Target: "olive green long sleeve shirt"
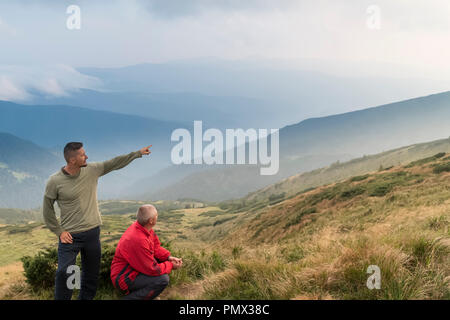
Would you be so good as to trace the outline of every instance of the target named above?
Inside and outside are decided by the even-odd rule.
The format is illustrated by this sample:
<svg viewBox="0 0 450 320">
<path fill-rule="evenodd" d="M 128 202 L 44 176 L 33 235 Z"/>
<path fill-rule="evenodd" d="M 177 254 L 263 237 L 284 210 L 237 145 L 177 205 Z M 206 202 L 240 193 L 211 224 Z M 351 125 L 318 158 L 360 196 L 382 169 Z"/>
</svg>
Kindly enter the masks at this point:
<svg viewBox="0 0 450 320">
<path fill-rule="evenodd" d="M 71 175 L 64 173 L 62 169 L 49 177 L 46 187 L 43 204 L 43 215 L 45 223 L 49 229 L 59 237 L 62 232 L 77 233 L 89 230 L 102 224 L 101 217 L 98 207 L 97 198 L 97 190 L 98 178 L 114 170 L 120 169 L 131 163 L 134 159 L 143 157 L 139 150 L 126 155 L 119 156 L 107 161 L 103 162 L 88 163 L 86 167 L 82 167 L 77 175 Z M 60 217 L 61 222 L 58 222 L 54 208 L 55 201 L 57 202 L 61 212 Z"/>
</svg>

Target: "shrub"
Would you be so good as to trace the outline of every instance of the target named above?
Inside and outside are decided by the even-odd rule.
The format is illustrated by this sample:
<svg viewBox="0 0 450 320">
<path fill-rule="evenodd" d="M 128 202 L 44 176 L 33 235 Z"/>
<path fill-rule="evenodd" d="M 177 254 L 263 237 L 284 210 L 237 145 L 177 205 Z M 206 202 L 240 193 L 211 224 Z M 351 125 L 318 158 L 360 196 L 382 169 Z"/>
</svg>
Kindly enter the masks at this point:
<svg viewBox="0 0 450 320">
<path fill-rule="evenodd" d="M 384 196 L 389 193 L 392 189 L 393 187 L 392 183 L 388 183 L 383 183 L 374 185 L 370 193 L 369 194 L 370 196 L 374 196 L 379 197 Z"/>
<path fill-rule="evenodd" d="M 365 175 L 357 176 L 350 178 L 350 182 L 353 182 L 362 181 L 368 178 L 370 176 L 367 174 Z"/>
<path fill-rule="evenodd" d="M 270 204 L 274 204 L 280 202 L 285 199 L 286 193 L 284 192 L 280 194 L 274 194 L 269 196 L 268 201 L 269 199 Z"/>
<path fill-rule="evenodd" d="M 293 225 L 299 224 L 303 216 L 307 214 L 316 213 L 317 211 L 315 207 L 310 207 L 312 208 L 308 208 L 304 209 L 293 218 L 293 219 L 286 223 L 286 224 L 284 227 L 284 229 L 286 229 Z"/>
<path fill-rule="evenodd" d="M 340 197 L 344 199 L 350 199 L 354 197 L 364 193 L 366 191 L 365 188 L 364 188 L 360 186 L 357 186 L 350 189 L 348 189 L 344 191 L 340 194 Z"/>
<path fill-rule="evenodd" d="M 54 285 L 57 266 L 57 250 L 54 248 L 49 248 L 40 252 L 34 257 L 29 256 L 25 256 L 21 258 L 23 264 L 24 274 L 26 278 L 26 281 L 31 287 L 34 291 L 39 291 L 43 289 L 48 289 L 53 287 Z"/>
<path fill-rule="evenodd" d="M 322 192 L 314 194 L 309 197 L 309 200 L 311 205 L 315 205 L 323 201 L 324 200 L 331 200 L 337 196 L 340 193 L 341 189 L 341 185 L 339 184 L 333 187 L 329 187 L 322 191 Z"/>
<path fill-rule="evenodd" d="M 40 252 L 36 255 L 32 257 L 30 256 L 25 256 L 21 258 L 23 264 L 24 274 L 26 278 L 26 281 L 34 291 L 39 291 L 54 288 L 55 276 L 57 268 L 57 248 L 51 248 Z M 111 246 L 107 246 L 102 248 L 101 262 L 98 287 L 104 289 L 109 289 L 113 290 L 114 288 L 110 279 L 111 263 L 115 252 L 115 248 Z M 81 260 L 77 259 L 77 265 L 79 265 Z"/>
<path fill-rule="evenodd" d="M 414 166 L 417 166 L 422 165 L 427 163 L 432 162 L 436 160 L 445 156 L 446 154 L 445 152 L 441 152 L 431 157 L 426 158 L 415 161 L 412 162 L 405 166 L 405 168 L 410 168 Z"/>
<path fill-rule="evenodd" d="M 106 246 L 102 248 L 101 261 L 99 279 L 99 285 L 98 283 L 99 288 L 111 289 L 112 291 L 114 288 L 110 278 L 111 266 L 112 261 L 115 253 L 115 247 L 111 246 Z"/>
<path fill-rule="evenodd" d="M 439 174 L 443 172 L 450 172 L 450 162 L 440 165 L 438 165 L 433 168 L 433 173 L 438 174 Z"/>
</svg>

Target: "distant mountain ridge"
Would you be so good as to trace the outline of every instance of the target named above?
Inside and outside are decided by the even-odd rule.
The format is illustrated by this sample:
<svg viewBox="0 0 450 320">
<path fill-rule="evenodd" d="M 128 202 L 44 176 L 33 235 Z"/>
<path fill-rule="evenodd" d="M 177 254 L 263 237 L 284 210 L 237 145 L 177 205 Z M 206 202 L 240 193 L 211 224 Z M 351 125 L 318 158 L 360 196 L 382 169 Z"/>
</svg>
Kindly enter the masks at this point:
<svg viewBox="0 0 450 320">
<path fill-rule="evenodd" d="M 117 92 L 131 92 L 167 94 L 168 95 L 190 93 L 214 97 L 238 97 L 268 102 L 252 106 L 253 115 L 243 112 L 242 104 L 230 105 L 228 109 L 234 117 L 254 118 L 259 119 L 257 123 L 272 124 L 271 127 L 280 127 L 319 115 L 334 114 L 363 107 L 380 105 L 386 101 L 398 101 L 417 95 L 422 95 L 433 91 L 433 86 L 423 81 L 411 81 L 407 83 L 402 79 L 394 79 L 383 77 L 342 77 L 296 67 L 273 61 L 255 60 L 188 59 L 158 63 L 148 63 L 112 68 L 95 68 L 91 67 L 77 68 L 79 72 L 99 79 L 103 84 L 105 90 Z M 211 112 L 216 109 L 211 104 Z M 187 98 L 188 104 L 193 100 Z"/>
<path fill-rule="evenodd" d="M 59 169 L 60 162 L 57 157 L 48 150 L 37 145 L 29 141 L 21 139 L 10 134 L 0 132 L 0 208 L 34 208 L 41 204 L 44 191 L 45 182 L 49 175 Z"/>
<path fill-rule="evenodd" d="M 305 154 L 314 154 L 321 151 L 325 148 L 330 153 L 350 153 L 358 156 L 377 153 L 412 144 L 439 139 L 450 135 L 450 129 L 444 119 L 450 119 L 450 91 L 407 100 L 356 111 L 326 117 L 307 119 L 297 124 L 284 127 L 280 132 L 280 147 L 285 155 L 295 156 Z"/>
<path fill-rule="evenodd" d="M 112 146 L 116 149 L 129 148 L 130 141 L 135 141 L 136 147 L 153 140 L 156 146 L 158 141 L 166 141 L 173 129 L 180 127 L 181 123 L 168 122 L 131 115 L 114 113 L 109 111 L 99 111 L 81 107 L 58 105 L 38 105 L 28 106 L 0 100 L 0 130 L 34 142 L 47 148 L 62 147 L 69 141 L 82 141 L 91 146 L 99 149 L 98 154 L 110 153 L 114 154 Z"/>
<path fill-rule="evenodd" d="M 63 164 L 62 149 L 65 142 L 77 140 L 84 142 L 91 161 L 102 161 L 115 156 L 133 151 L 147 144 L 153 144 L 153 152 L 149 159 L 135 161 L 128 167 L 105 177 L 100 183 L 99 194 L 100 199 L 126 198 L 131 199 L 166 199 L 191 198 L 206 201 L 217 201 L 239 198 L 293 175 L 327 166 L 338 161 L 346 161 L 366 155 L 450 136 L 450 130 L 445 120 L 450 118 L 450 92 L 437 94 L 338 115 L 311 119 L 280 129 L 280 172 L 273 176 L 260 176 L 258 165 L 204 166 L 166 167 L 171 163 L 170 154 L 172 144 L 169 137 L 175 128 L 183 128 L 184 124 L 167 122 L 137 116 L 66 106 L 28 106 L 0 101 L 0 130 L 50 149 L 58 155 L 59 162 Z"/>
<path fill-rule="evenodd" d="M 321 118 L 308 119 L 294 125 L 284 127 L 279 131 L 280 141 L 280 172 L 274 176 L 265 177 L 258 174 L 257 166 L 221 166 L 205 168 L 193 173 L 185 174 L 176 169 L 182 178 L 156 191 L 148 186 L 147 198 L 151 199 L 165 196 L 169 199 L 184 198 L 193 198 L 205 201 L 219 201 L 234 198 L 238 198 L 297 173 L 305 172 L 328 165 L 336 161 L 344 161 L 370 154 L 375 154 L 405 146 L 444 138 L 450 136 L 450 128 L 445 120 L 450 118 L 450 92 L 416 98 L 372 108 Z M 315 165 L 309 162 L 314 158 L 319 159 Z M 145 189 L 145 185 L 139 184 L 139 190 Z M 166 174 L 170 175 L 169 170 L 165 169 Z M 214 185 L 214 180 L 221 182 Z M 164 179 L 163 175 L 158 178 Z"/>
<path fill-rule="evenodd" d="M 4 101 L 0 101 L 0 131 L 7 132 L 24 140 L 28 140 L 57 154 L 61 164 L 64 164 L 63 149 L 66 143 L 72 141 L 82 141 L 90 161 L 104 161 L 117 156 L 135 151 L 145 146 L 152 144 L 152 155 L 144 160 L 140 159 L 122 170 L 110 174 L 101 179 L 99 195 L 109 198 L 120 196 L 122 185 L 139 178 L 144 174 L 150 175 L 170 164 L 170 134 L 176 128 L 183 127 L 181 123 L 163 121 L 131 115 L 89 109 L 80 107 L 66 106 L 28 106 Z"/>
<path fill-rule="evenodd" d="M 104 92 L 82 89 L 70 96 L 56 97 L 41 96 L 37 95 L 29 102 L 32 104 L 81 106 L 100 111 L 107 111 L 156 119 L 169 122 L 177 122 L 189 125 L 193 120 L 201 120 L 207 125 L 214 128 L 249 127 L 263 127 L 271 123 L 277 116 L 275 111 L 270 112 L 273 103 L 260 99 L 230 96 L 213 96 L 189 92 L 161 93 L 130 91 L 112 91 Z M 268 119 L 263 115 L 272 114 Z M 254 113 L 259 110 L 260 116 Z M 237 117 L 236 110 L 240 114 Z M 281 117 L 278 122 L 282 122 Z"/>
</svg>

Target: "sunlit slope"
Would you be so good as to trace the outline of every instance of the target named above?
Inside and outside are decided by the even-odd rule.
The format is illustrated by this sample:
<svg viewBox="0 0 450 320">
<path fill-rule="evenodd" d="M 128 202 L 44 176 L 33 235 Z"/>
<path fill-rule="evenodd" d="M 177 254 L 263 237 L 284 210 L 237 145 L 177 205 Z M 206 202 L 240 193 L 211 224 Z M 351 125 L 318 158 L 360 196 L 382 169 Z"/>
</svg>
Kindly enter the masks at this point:
<svg viewBox="0 0 450 320">
<path fill-rule="evenodd" d="M 236 212 L 237 217 L 215 228 L 203 231 L 215 245 L 231 252 L 240 252 L 226 273 L 204 284 L 203 296 L 208 298 L 329 299 L 449 299 L 450 261 L 449 257 L 450 241 L 450 158 L 448 154 L 441 153 L 409 164 L 354 177 L 289 197 L 275 204 L 262 207 L 247 207 L 244 211 L 231 207 L 227 209 Z M 369 290 L 366 285 L 368 265 L 380 266 L 381 274 L 381 290 Z"/>
</svg>

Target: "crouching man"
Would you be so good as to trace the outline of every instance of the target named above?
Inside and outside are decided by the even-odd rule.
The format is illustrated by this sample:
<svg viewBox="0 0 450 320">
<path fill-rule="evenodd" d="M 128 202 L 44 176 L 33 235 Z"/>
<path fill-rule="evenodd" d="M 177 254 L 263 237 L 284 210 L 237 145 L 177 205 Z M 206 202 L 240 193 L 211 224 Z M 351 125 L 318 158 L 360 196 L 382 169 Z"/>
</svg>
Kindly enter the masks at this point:
<svg viewBox="0 0 450 320">
<path fill-rule="evenodd" d="M 137 213 L 137 219 L 124 233 L 118 243 L 112 263 L 111 268 L 111 279 L 115 287 L 125 294 L 124 299 L 136 300 L 153 299 L 157 297 L 168 285 L 170 271 L 182 267 L 182 259 L 171 256 L 169 251 L 161 246 L 158 238 L 153 229 L 157 221 L 158 215 L 156 208 L 152 205 L 145 205 L 140 207 Z"/>
</svg>

